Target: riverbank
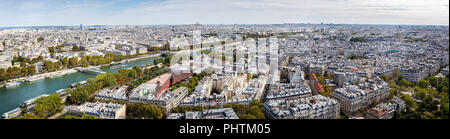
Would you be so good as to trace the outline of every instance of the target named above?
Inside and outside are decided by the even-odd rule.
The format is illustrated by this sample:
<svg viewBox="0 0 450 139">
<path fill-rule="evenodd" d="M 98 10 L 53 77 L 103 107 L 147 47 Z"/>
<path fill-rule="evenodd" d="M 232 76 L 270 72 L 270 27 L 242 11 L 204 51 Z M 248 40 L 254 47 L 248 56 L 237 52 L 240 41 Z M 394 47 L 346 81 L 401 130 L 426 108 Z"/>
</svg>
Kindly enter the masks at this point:
<svg viewBox="0 0 450 139">
<path fill-rule="evenodd" d="M 25 82 L 21 84 L 16 87 L 4 88 L 6 87 L 0 87 L 0 114 L 10 111 L 15 108 L 25 101 L 34 97 L 39 96 L 43 94 L 51 94 L 59 90 L 67 88 L 74 83 L 87 80 L 87 79 L 95 77 L 98 74 L 93 74 L 78 72 L 66 74 L 53 78 L 45 78 L 41 80 L 37 80 L 33 82 Z M 111 67 L 109 66 L 100 67 L 102 71 L 113 73 L 123 69 L 131 68 L 135 66 L 145 65 L 147 63 L 152 63 L 153 60 L 161 58 L 159 57 L 150 57 L 153 56 L 159 56 L 157 55 L 144 55 L 146 56 L 141 56 L 139 60 L 122 64 L 123 66 L 116 68 L 111 69 Z"/>
<path fill-rule="evenodd" d="M 155 53 L 157 54 L 152 54 L 142 55 L 132 58 L 122 60 L 118 62 L 113 62 L 109 64 L 100 65 L 103 66 L 108 66 L 120 63 L 126 63 L 142 59 L 148 58 L 157 57 L 161 56 L 161 53 Z"/>
<path fill-rule="evenodd" d="M 67 74 L 77 72 L 75 69 L 65 69 L 61 70 L 52 72 L 45 73 L 41 73 L 30 76 L 17 78 L 15 79 L 11 79 L 6 82 L 26 81 L 31 82 L 42 79 L 47 78 L 51 78 L 56 77 Z"/>
<path fill-rule="evenodd" d="M 45 75 L 46 78 L 51 78 L 56 77 L 67 74 L 72 73 L 78 72 L 74 69 L 64 69 L 60 71 L 57 71 L 46 74 Z"/>
<path fill-rule="evenodd" d="M 57 71 L 45 73 L 41 73 L 30 76 L 17 78 L 15 79 L 11 79 L 7 81 L 4 82 L 4 83 L 22 81 L 27 81 L 31 82 L 42 79 L 47 78 L 52 78 L 60 76 L 71 73 L 74 73 L 78 71 L 73 68 L 71 69 L 65 69 Z M 114 64 L 122 63 L 126 63 L 142 59 L 156 57 L 158 57 L 162 55 L 159 53 L 155 53 L 157 54 L 142 55 L 132 58 L 122 60 L 118 62 L 112 62 L 112 63 L 95 66 L 88 66 L 91 67 L 95 67 L 110 66 Z M 3 84 L 0 87 L 2 87 L 5 85 Z"/>
</svg>

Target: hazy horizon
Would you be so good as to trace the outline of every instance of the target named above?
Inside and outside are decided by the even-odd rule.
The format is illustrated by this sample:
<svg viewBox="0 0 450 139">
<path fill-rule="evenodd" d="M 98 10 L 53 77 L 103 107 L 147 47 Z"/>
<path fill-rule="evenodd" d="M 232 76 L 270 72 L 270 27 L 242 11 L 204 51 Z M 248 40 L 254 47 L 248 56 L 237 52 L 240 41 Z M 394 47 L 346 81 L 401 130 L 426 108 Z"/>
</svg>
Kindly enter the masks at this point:
<svg viewBox="0 0 450 139">
<path fill-rule="evenodd" d="M 450 25 L 440 24 L 355 24 L 335 23 L 323 23 L 323 25 L 366 25 L 385 26 L 446 26 L 448 27 Z M 109 25 L 95 24 L 89 25 L 81 24 L 83 27 L 98 26 L 174 26 L 189 25 L 193 25 L 197 23 L 192 23 L 190 24 L 143 24 L 139 25 L 131 24 L 115 24 Z M 77 25 L 40 25 L 20 26 L 0 26 L 0 28 L 23 28 L 42 27 L 80 27 L 80 24 Z M 319 25 L 322 23 L 286 23 L 266 24 L 203 24 L 199 23 L 202 25 L 281 25 L 285 24 L 304 25 Z"/>
<path fill-rule="evenodd" d="M 356 0 L 285 0 L 281 1 L 273 0 L 173 0 L 63 0 L 4 0 L 0 6 L 0 15 L 4 20 L 0 23 L 0 27 L 56 26 L 103 25 L 179 25 L 194 24 L 198 22 L 201 24 L 212 24 L 217 25 L 224 24 L 228 25 L 239 24 L 262 24 L 305 23 L 318 24 L 322 23 L 345 24 L 402 25 L 449 25 L 449 1 L 441 0 L 368 0 L 364 1 Z"/>
</svg>

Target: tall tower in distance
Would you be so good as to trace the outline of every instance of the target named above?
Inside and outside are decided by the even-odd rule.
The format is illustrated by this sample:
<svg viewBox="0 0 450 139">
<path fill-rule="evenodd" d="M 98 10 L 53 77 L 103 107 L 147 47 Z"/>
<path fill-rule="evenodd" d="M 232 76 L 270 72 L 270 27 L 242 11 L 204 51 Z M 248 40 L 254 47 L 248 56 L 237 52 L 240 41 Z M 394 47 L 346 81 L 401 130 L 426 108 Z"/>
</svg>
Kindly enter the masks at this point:
<svg viewBox="0 0 450 139">
<path fill-rule="evenodd" d="M 81 23 L 80 26 L 80 30 L 83 30 L 83 27 Z"/>
<path fill-rule="evenodd" d="M 397 29 L 397 33 L 395 34 L 395 38 L 400 41 L 402 40 L 401 28 L 400 24 Z"/>
</svg>

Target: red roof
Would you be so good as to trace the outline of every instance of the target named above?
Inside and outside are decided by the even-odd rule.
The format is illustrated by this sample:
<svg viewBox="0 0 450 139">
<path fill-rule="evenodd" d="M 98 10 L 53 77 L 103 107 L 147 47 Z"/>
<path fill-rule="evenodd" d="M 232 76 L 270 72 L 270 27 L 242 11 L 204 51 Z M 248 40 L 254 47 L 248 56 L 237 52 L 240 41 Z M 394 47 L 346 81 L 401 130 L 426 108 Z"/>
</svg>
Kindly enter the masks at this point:
<svg viewBox="0 0 450 139">
<path fill-rule="evenodd" d="M 380 117 L 386 113 L 386 110 L 378 108 L 372 108 L 368 110 L 368 113 L 370 113 L 379 117 Z"/>
<path fill-rule="evenodd" d="M 316 82 L 315 85 L 317 91 L 320 92 L 324 92 L 324 88 L 322 86 L 319 82 Z"/>
<path fill-rule="evenodd" d="M 159 81 L 159 84 L 164 84 L 168 81 L 170 80 L 171 76 L 171 74 L 170 73 L 166 73 L 166 74 L 161 75 L 152 79 L 153 80 L 151 80 L 146 83 L 157 84 L 158 84 Z"/>
<path fill-rule="evenodd" d="M 316 79 L 316 77 L 315 73 L 311 73 L 311 79 Z"/>
</svg>

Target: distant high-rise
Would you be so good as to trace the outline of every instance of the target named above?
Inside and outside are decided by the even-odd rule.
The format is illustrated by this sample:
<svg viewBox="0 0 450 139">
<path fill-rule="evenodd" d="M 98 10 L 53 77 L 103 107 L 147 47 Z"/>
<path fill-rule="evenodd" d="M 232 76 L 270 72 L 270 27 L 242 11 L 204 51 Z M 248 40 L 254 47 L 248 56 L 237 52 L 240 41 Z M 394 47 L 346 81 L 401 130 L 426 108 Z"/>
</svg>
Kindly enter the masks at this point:
<svg viewBox="0 0 450 139">
<path fill-rule="evenodd" d="M 80 29 L 83 30 L 83 27 L 81 23 L 80 25 Z"/>
<path fill-rule="evenodd" d="M 397 29 L 397 33 L 395 34 L 395 38 L 401 41 L 402 39 L 401 28 L 400 24 Z"/>
</svg>

